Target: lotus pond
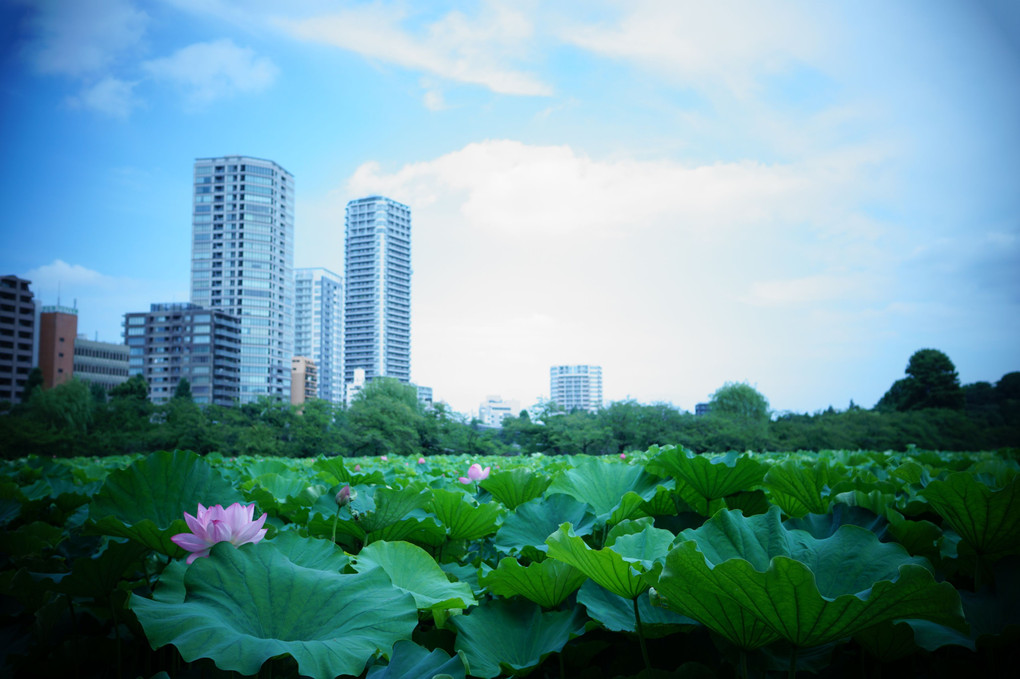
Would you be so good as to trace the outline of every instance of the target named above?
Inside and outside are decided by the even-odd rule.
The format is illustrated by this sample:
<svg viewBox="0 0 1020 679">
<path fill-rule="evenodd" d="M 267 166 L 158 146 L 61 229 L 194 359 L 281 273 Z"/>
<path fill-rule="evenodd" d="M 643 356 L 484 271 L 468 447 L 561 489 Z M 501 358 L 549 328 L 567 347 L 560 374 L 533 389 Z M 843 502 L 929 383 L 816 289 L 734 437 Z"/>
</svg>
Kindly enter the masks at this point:
<svg viewBox="0 0 1020 679">
<path fill-rule="evenodd" d="M 364 677 L 376 679 L 423 677 L 675 677 L 1014 676 L 1020 632 L 1020 469 L 1010 454 L 840 452 L 697 455 L 668 445 L 624 457 L 380 458 L 255 459 L 165 451 L 146 456 L 64 460 L 32 458 L 3 462 L 0 478 L 0 673 L 20 677 Z"/>
</svg>

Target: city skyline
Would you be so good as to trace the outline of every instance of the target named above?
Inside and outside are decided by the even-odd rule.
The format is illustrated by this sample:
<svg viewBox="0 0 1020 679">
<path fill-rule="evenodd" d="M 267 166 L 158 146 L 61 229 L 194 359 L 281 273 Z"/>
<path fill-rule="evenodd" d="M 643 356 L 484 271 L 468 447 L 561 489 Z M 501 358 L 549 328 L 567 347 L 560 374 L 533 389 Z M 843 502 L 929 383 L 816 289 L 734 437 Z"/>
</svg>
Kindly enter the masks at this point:
<svg viewBox="0 0 1020 679">
<path fill-rule="evenodd" d="M 602 365 L 605 401 L 671 402 L 689 411 L 726 382 L 746 381 L 762 391 L 776 411 L 873 406 L 921 347 L 940 348 L 955 362 L 962 382 L 993 381 L 1020 367 L 1020 193 L 1015 189 L 1020 170 L 1020 6 L 1000 0 L 937 3 L 665 2 L 524 3 L 444 2 L 421 8 L 397 1 L 300 3 L 168 0 L 110 0 L 96 7 L 59 1 L 0 4 L 3 45 L 4 220 L 0 272 L 31 279 L 37 305 L 77 304 L 81 334 L 119 342 L 123 315 L 157 302 L 189 302 L 194 160 L 238 154 L 271 159 L 294 176 L 293 265 L 344 271 L 344 208 L 350 200 L 381 194 L 413 211 L 410 378 L 462 413 L 473 411 L 492 393 L 529 405 L 547 394 L 549 365 Z"/>
</svg>

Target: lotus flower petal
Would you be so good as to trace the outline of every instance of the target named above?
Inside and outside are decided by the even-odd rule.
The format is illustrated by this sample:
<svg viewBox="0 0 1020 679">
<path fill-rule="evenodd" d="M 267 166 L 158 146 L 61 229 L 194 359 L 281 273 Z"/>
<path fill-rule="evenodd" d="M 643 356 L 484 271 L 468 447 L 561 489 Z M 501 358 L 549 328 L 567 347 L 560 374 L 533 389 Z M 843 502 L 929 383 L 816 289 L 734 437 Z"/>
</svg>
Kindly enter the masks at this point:
<svg viewBox="0 0 1020 679">
<path fill-rule="evenodd" d="M 207 556 L 212 545 L 226 540 L 235 546 L 248 543 L 257 543 L 263 539 L 267 531 L 263 528 L 267 515 L 263 514 L 254 521 L 254 504 L 246 506 L 236 502 L 225 509 L 220 504 L 208 508 L 199 503 L 195 516 L 184 512 L 185 521 L 192 532 L 178 534 L 170 537 L 174 543 L 191 553 L 186 560 L 189 565 L 196 559 Z"/>
</svg>

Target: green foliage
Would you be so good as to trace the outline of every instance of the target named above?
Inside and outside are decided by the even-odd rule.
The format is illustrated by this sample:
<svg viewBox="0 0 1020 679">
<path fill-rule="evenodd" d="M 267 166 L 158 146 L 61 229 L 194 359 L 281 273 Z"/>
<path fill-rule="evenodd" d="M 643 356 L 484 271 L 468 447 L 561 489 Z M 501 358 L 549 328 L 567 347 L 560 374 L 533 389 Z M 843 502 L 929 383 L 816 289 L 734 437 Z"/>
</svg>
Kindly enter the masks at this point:
<svg viewBox="0 0 1020 679">
<path fill-rule="evenodd" d="M 946 354 L 936 349 L 921 349 L 912 355 L 905 370 L 907 377 L 897 380 L 875 407 L 884 411 L 906 411 L 933 408 L 942 408 L 956 410 L 962 409 L 965 404 L 965 394 L 960 385 L 955 366 Z"/>
</svg>

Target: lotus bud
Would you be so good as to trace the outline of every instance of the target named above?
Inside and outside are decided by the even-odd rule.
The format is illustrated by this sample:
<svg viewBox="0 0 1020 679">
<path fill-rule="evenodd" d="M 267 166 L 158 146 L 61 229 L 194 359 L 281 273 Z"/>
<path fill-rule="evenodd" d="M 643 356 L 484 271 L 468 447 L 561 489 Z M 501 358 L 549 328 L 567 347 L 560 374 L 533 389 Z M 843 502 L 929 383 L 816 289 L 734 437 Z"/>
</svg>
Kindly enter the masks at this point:
<svg viewBox="0 0 1020 679">
<path fill-rule="evenodd" d="M 345 484 L 335 496 L 335 502 L 339 507 L 343 507 L 349 504 L 352 498 L 352 493 L 349 484 Z"/>
</svg>

